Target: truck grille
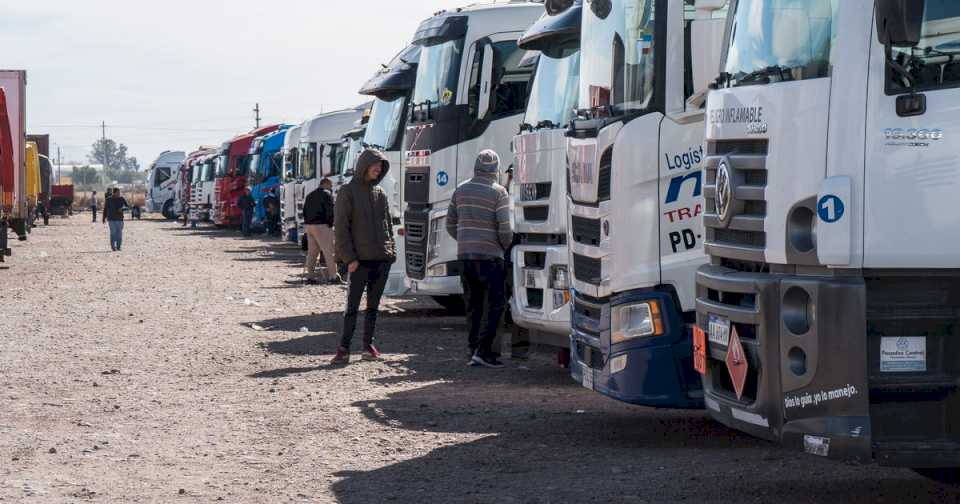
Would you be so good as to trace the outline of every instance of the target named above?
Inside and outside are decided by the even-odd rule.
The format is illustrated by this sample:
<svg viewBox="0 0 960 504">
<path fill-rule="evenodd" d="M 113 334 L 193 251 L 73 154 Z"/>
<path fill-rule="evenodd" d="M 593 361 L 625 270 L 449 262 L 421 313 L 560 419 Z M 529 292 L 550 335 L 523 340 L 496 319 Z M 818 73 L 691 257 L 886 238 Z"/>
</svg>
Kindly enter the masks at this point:
<svg viewBox="0 0 960 504">
<path fill-rule="evenodd" d="M 419 280 L 425 278 L 426 266 L 427 236 L 427 213 L 422 211 L 408 211 L 404 214 L 405 230 L 405 250 L 406 272 L 409 277 Z"/>
<path fill-rule="evenodd" d="M 597 286 L 601 285 L 602 271 L 602 264 L 601 259 L 592 258 L 574 253 L 573 257 L 574 275 L 576 279 L 589 284 Z"/>
<path fill-rule="evenodd" d="M 585 245 L 597 247 L 600 245 L 601 237 L 601 221 L 598 219 L 592 219 L 576 216 L 572 216 L 571 220 L 572 234 L 575 242 Z"/>
<path fill-rule="evenodd" d="M 531 207 L 523 207 L 523 216 L 525 221 L 541 222 L 546 221 L 549 216 L 549 206 L 535 206 Z"/>
<path fill-rule="evenodd" d="M 765 196 L 767 181 L 766 157 L 768 150 L 768 140 L 754 140 L 708 141 L 704 191 L 705 203 L 704 223 L 706 234 L 705 249 L 709 255 L 759 263 L 763 263 L 766 244 L 764 225 L 767 214 Z M 730 169 L 733 198 L 730 202 L 732 215 L 727 225 L 721 223 L 716 204 L 718 167 L 725 158 Z"/>
<path fill-rule="evenodd" d="M 612 149 L 608 149 L 601 158 L 598 173 L 598 181 L 597 192 L 598 201 L 605 201 L 610 200 L 611 194 L 611 178 L 612 156 Z"/>
</svg>

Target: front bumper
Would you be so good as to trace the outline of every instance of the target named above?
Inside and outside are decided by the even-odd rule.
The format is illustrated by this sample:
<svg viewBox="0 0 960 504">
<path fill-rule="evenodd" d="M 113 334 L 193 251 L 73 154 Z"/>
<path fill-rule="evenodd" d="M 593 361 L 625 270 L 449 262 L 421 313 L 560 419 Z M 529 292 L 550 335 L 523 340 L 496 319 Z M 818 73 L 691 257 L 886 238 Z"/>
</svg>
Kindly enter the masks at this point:
<svg viewBox="0 0 960 504">
<path fill-rule="evenodd" d="M 562 341 L 565 347 L 570 331 L 570 304 L 572 297 L 569 291 L 558 291 L 550 287 L 551 280 L 550 275 L 554 266 L 566 266 L 568 254 L 565 245 L 551 246 L 519 245 L 513 248 L 513 282 L 514 290 L 511 300 L 511 315 L 516 325 L 531 331 L 531 341 L 538 343 L 548 343 L 552 341 Z M 556 302 L 558 297 L 567 300 L 561 303 Z"/>
<path fill-rule="evenodd" d="M 705 388 L 706 405 L 711 416 L 723 424 L 762 438 L 777 441 L 788 447 L 828 458 L 903 467 L 960 467 L 960 442 L 950 426 L 955 424 L 957 377 L 950 350 L 956 330 L 938 334 L 928 320 L 943 313 L 945 306 L 920 306 L 915 297 L 956 290 L 955 279 L 932 277 L 918 279 L 908 275 L 915 288 L 901 288 L 890 274 L 875 276 L 804 276 L 740 272 L 717 265 L 702 266 L 697 275 L 697 315 L 699 327 L 708 332 L 710 315 L 726 317 L 740 337 L 750 369 L 742 397 L 737 398 L 724 360 L 727 348 L 707 338 Z M 881 368 L 881 339 L 897 339 L 906 334 L 926 334 L 925 370 L 913 372 L 884 372 Z M 946 291 L 937 291 L 938 285 L 947 285 Z M 799 293 L 806 302 L 797 304 Z"/>
<path fill-rule="evenodd" d="M 652 407 L 692 409 L 703 408 L 703 396 L 700 381 L 693 369 L 690 331 L 683 322 L 670 295 L 660 292 L 650 291 L 617 296 L 613 302 L 599 303 L 587 302 L 575 295 L 574 322 L 570 338 L 571 360 L 571 375 L 575 381 L 585 387 L 612 398 L 628 403 Z M 639 339 L 611 345 L 609 324 L 611 307 L 640 301 L 646 299 L 656 299 L 662 304 L 665 332 L 660 336 Z M 597 310 L 588 315 L 587 310 Z"/>
<path fill-rule="evenodd" d="M 405 276 L 405 284 L 410 295 L 444 296 L 451 295 L 459 295 L 463 294 L 462 287 L 459 276 L 433 277 L 426 277 L 419 280 L 410 278 Z"/>
</svg>

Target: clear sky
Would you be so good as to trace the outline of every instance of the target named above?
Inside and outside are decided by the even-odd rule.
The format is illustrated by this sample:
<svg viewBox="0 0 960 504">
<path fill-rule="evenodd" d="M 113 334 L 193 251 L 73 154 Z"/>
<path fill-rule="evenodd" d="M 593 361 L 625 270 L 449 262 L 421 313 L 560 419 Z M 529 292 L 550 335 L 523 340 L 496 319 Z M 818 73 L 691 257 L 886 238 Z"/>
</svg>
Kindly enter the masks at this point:
<svg viewBox="0 0 960 504">
<path fill-rule="evenodd" d="M 217 144 L 254 126 L 253 104 L 259 102 L 265 122 L 300 122 L 316 113 L 352 106 L 365 100 L 355 92 L 383 64 L 409 42 L 419 22 L 437 11 L 464 6 L 477 0 L 75 0 L 7 0 L 0 2 L 0 68 L 28 70 L 28 133 L 51 133 L 51 141 L 62 148 L 63 161 L 85 161 L 91 145 L 100 135 L 100 121 L 106 121 L 107 136 L 127 145 L 145 168 L 163 149 L 190 150 L 201 144 Z"/>
</svg>

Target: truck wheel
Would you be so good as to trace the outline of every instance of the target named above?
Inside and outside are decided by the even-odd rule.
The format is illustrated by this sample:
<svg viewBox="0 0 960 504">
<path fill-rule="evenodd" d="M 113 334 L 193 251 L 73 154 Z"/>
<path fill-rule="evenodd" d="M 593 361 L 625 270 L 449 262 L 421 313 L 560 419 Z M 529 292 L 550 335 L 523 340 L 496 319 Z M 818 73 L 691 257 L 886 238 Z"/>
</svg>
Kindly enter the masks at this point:
<svg viewBox="0 0 960 504">
<path fill-rule="evenodd" d="M 465 312 L 465 306 L 463 297 L 459 295 L 448 295 L 446 296 L 432 296 L 433 300 L 442 306 L 450 316 L 463 315 Z"/>
<path fill-rule="evenodd" d="M 164 203 L 161 214 L 162 213 L 163 217 L 169 220 L 175 220 L 176 216 L 173 210 L 173 200 L 169 200 Z"/>
<path fill-rule="evenodd" d="M 914 471 L 920 475 L 943 484 L 952 485 L 960 485 L 960 468 L 915 468 Z"/>
</svg>

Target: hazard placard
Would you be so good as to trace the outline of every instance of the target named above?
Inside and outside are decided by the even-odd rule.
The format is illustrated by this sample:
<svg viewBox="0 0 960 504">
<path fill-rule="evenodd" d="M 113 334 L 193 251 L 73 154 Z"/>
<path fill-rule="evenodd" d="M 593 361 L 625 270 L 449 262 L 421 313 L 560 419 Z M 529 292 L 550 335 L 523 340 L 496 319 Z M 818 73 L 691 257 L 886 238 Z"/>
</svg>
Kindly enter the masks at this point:
<svg viewBox="0 0 960 504">
<path fill-rule="evenodd" d="M 697 372 L 704 376 L 706 372 L 706 333 L 698 326 L 694 326 L 693 331 L 693 348 L 694 366 Z"/>
<path fill-rule="evenodd" d="M 730 377 L 735 388 L 736 395 L 738 400 L 742 398 L 744 388 L 748 369 L 748 365 L 744 350 L 735 326 L 731 330 L 730 339 L 726 356 L 726 363 Z"/>
</svg>

